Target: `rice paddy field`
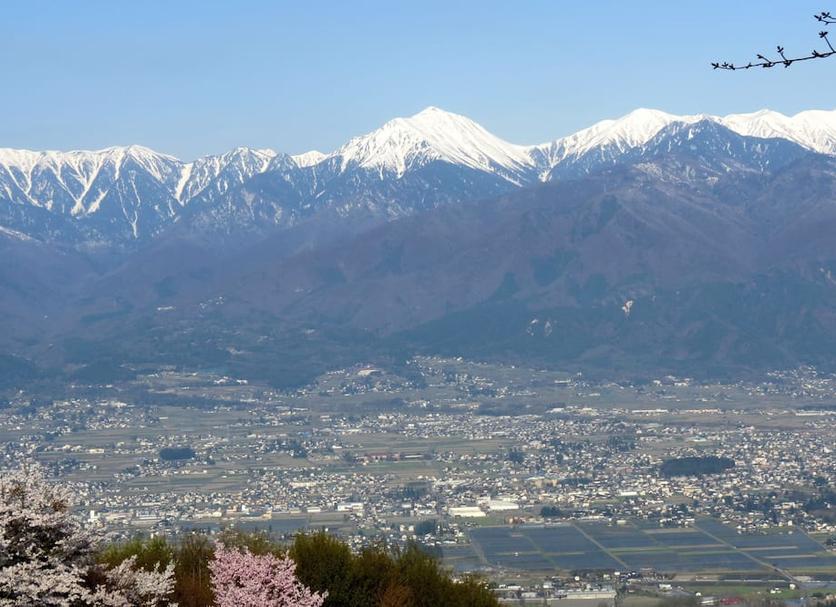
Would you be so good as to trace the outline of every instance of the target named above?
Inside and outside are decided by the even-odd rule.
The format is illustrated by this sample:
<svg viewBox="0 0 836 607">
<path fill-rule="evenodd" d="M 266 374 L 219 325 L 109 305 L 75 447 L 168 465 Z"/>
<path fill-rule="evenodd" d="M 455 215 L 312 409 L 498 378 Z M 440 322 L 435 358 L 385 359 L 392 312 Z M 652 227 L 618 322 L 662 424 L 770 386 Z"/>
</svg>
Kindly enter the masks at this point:
<svg viewBox="0 0 836 607">
<path fill-rule="evenodd" d="M 821 543 L 798 530 L 776 530 L 755 534 L 742 534 L 716 520 L 702 518 L 693 527 L 669 529 L 648 527 L 633 523 L 618 525 L 596 522 L 575 522 L 552 525 L 478 527 L 470 530 L 471 546 L 445 550 L 445 559 L 454 567 L 463 569 L 465 563 L 472 565 L 477 562 L 484 568 L 539 572 L 560 572 L 590 570 L 601 570 L 626 572 L 651 570 L 661 573 L 691 574 L 721 577 L 732 575 L 755 577 L 810 575 L 827 579 L 836 579 L 836 553 L 828 551 Z"/>
</svg>

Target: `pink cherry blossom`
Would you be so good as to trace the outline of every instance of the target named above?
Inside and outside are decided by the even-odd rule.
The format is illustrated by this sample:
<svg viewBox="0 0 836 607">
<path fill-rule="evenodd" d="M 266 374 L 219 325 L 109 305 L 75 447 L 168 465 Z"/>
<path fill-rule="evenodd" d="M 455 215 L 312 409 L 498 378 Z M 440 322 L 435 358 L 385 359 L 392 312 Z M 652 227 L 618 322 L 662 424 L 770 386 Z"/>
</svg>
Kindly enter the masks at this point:
<svg viewBox="0 0 836 607">
<path fill-rule="evenodd" d="M 279 558 L 271 554 L 263 555 L 254 555 L 247 550 L 229 549 L 220 544 L 216 550 L 214 559 L 210 564 L 212 588 L 215 594 L 217 607 L 321 607 L 327 595 L 313 592 L 302 584 L 295 575 L 296 563 L 288 557 Z"/>
</svg>

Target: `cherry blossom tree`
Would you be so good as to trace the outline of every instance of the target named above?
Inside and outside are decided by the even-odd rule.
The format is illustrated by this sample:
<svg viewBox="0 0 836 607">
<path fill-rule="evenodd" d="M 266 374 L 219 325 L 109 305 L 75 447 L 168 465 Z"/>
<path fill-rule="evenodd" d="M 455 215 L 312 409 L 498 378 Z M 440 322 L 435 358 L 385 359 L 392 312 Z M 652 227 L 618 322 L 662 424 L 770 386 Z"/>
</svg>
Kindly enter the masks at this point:
<svg viewBox="0 0 836 607">
<path fill-rule="evenodd" d="M 214 559 L 210 564 L 212 588 L 215 594 L 217 607 L 321 607 L 327 595 L 313 592 L 299 581 L 295 574 L 296 564 L 290 557 L 279 558 L 271 554 L 261 555 L 254 555 L 246 549 L 236 550 L 218 544 Z"/>
<path fill-rule="evenodd" d="M 81 605 L 88 592 L 82 581 L 91 560 L 91 539 L 68 512 L 69 494 L 65 489 L 47 484 L 38 472 L 17 472 L 0 477 L 0 605 Z"/>
<path fill-rule="evenodd" d="M 169 599 L 174 591 L 175 580 L 174 575 L 175 562 L 170 562 L 165 569 L 159 566 L 150 571 L 139 568 L 136 564 L 136 557 L 132 556 L 110 570 L 106 571 L 106 582 L 103 587 L 99 587 L 91 603 L 105 607 L 160 607 L 164 606 L 177 607 Z"/>
<path fill-rule="evenodd" d="M 103 570 L 95 561 L 97 538 L 85 531 L 70 511 L 71 497 L 67 489 L 47 481 L 37 468 L 11 473 L 0 473 L 0 607 L 160 607 L 174 605 L 168 600 L 174 589 L 174 573 L 173 564 L 164 570 L 145 571 L 138 569 L 130 559 L 110 570 Z"/>
</svg>

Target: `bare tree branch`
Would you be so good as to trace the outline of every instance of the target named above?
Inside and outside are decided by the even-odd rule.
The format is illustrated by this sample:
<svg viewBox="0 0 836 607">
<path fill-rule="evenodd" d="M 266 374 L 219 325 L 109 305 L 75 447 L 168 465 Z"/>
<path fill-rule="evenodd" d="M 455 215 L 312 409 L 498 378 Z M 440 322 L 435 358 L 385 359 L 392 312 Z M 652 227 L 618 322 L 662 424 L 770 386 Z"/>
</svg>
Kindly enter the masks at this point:
<svg viewBox="0 0 836 607">
<path fill-rule="evenodd" d="M 823 12 L 814 16 L 817 21 L 827 24 L 832 24 L 836 23 L 836 18 L 833 18 L 829 12 Z"/>
<path fill-rule="evenodd" d="M 819 31 L 819 37 L 827 46 L 827 50 L 820 51 L 814 49 L 810 54 L 791 58 L 786 56 L 784 47 L 777 45 L 776 52 L 780 58 L 771 59 L 759 52 L 756 56 L 758 61 L 745 64 L 736 64 L 728 62 L 711 62 L 712 69 L 731 70 L 729 71 L 745 70 L 757 67 L 766 68 L 771 68 L 781 64 L 786 68 L 797 62 L 826 58 L 836 54 L 836 50 L 829 40 L 827 31 Z M 819 22 L 827 25 L 836 24 L 836 18 L 829 13 L 824 11 L 813 16 Z"/>
</svg>

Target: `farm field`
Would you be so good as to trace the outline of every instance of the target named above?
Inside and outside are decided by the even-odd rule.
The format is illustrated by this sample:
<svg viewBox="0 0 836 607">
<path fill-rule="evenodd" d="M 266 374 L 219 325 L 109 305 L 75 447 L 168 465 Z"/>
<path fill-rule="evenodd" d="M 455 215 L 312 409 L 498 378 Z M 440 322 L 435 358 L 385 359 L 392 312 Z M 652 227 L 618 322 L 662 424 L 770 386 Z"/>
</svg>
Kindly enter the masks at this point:
<svg viewBox="0 0 836 607">
<path fill-rule="evenodd" d="M 776 574 L 784 576 L 818 574 L 831 577 L 836 576 L 836 555 L 826 550 L 824 546 L 801 531 L 773 531 L 761 534 L 740 534 L 734 529 L 712 519 L 700 519 L 695 527 L 670 529 L 649 528 L 630 523 L 616 526 L 595 522 L 575 522 L 550 525 L 478 527 L 469 531 L 474 553 L 466 551 L 469 563 L 477 556 L 483 568 L 500 568 L 535 572 L 555 571 L 602 570 L 625 571 L 654 570 L 660 573 L 697 574 L 721 576 L 739 574 L 758 576 Z M 464 556 L 464 551 L 444 555 L 452 562 Z"/>
</svg>

